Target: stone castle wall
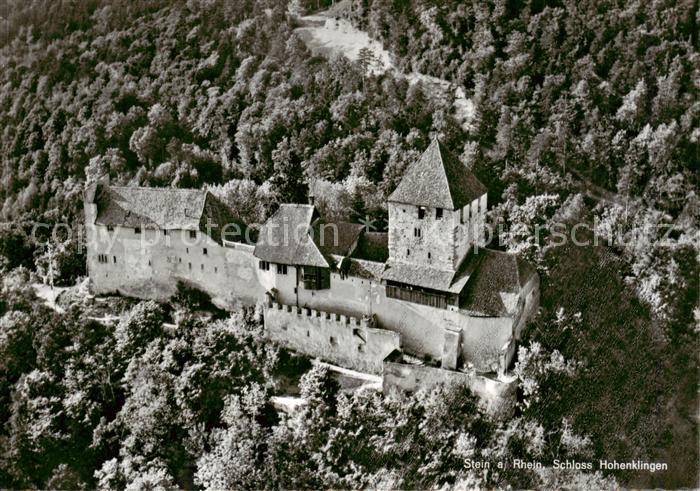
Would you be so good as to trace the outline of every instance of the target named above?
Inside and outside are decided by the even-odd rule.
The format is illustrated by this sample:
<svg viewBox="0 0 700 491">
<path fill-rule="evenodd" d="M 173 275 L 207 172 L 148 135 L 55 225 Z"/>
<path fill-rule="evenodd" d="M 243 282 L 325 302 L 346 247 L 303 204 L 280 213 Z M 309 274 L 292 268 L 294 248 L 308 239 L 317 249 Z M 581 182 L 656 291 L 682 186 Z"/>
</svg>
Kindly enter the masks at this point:
<svg viewBox="0 0 700 491">
<path fill-rule="evenodd" d="M 264 325 L 267 338 L 287 348 L 349 368 L 372 373 L 381 373 L 384 359 L 395 350 L 400 349 L 400 337 L 398 333 L 373 327 L 366 318 L 359 318 L 312 309 L 293 306 L 268 301 L 264 308 Z"/>
<path fill-rule="evenodd" d="M 484 246 L 484 228 L 487 205 L 486 193 L 460 210 L 443 209 L 441 219 L 436 219 L 436 208 L 426 207 L 423 219 L 418 218 L 419 206 L 392 202 L 388 203 L 389 223 L 389 255 L 392 260 L 404 262 L 446 270 L 454 270 L 459 266 L 458 262 L 464 257 L 472 242 Z M 420 229 L 420 237 L 415 233 L 415 229 Z"/>
<path fill-rule="evenodd" d="M 252 246 L 241 244 L 232 244 L 228 247 L 222 246 L 198 230 L 196 238 L 189 238 L 189 231 L 174 230 L 165 235 L 162 230 L 144 229 L 138 235 L 133 228 L 117 226 L 108 231 L 106 226 L 87 224 L 86 229 L 88 242 L 87 265 L 93 291 L 98 294 L 118 293 L 139 298 L 165 300 L 175 293 L 177 282 L 182 280 L 210 294 L 214 303 L 223 308 L 234 308 L 242 304 L 254 304 L 266 291 L 252 257 Z"/>
<path fill-rule="evenodd" d="M 517 381 L 514 377 L 499 379 L 487 377 L 470 372 L 455 371 L 422 365 L 417 365 L 388 361 L 383 365 L 383 390 L 386 394 L 392 390 L 413 391 L 420 389 L 430 389 L 441 384 L 446 385 L 459 384 L 467 386 L 479 398 L 481 406 L 487 413 L 499 418 L 508 418 L 513 415 L 515 407 Z"/>
</svg>

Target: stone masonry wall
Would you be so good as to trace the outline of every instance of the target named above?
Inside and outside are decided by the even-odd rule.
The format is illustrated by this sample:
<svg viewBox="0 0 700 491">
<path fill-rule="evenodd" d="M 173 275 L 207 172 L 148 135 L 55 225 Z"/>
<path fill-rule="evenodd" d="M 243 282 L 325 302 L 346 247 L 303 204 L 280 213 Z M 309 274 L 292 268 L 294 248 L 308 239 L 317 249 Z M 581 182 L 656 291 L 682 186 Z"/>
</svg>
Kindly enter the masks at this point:
<svg viewBox="0 0 700 491">
<path fill-rule="evenodd" d="M 448 270 L 454 268 L 455 227 L 459 220 L 458 213 L 448 209 L 443 210 L 443 218 L 438 220 L 435 216 L 436 208 L 426 208 L 424 219 L 418 219 L 418 206 L 393 202 L 388 204 L 389 216 L 389 255 L 391 260 Z M 421 234 L 419 238 L 413 233 L 416 228 L 420 229 Z"/>
<path fill-rule="evenodd" d="M 372 327 L 368 320 L 306 308 L 299 307 L 267 301 L 264 308 L 264 325 L 267 338 L 287 348 L 334 363 L 357 370 L 374 373 L 381 373 L 384 359 L 392 352 L 400 348 L 400 335 L 394 332 Z"/>
<path fill-rule="evenodd" d="M 480 399 L 480 404 L 487 413 L 497 418 L 508 418 L 513 415 L 516 397 L 517 378 L 497 379 L 476 374 L 472 372 L 468 373 L 421 365 L 413 365 L 395 362 L 385 362 L 383 369 L 383 392 L 388 394 L 391 390 L 414 391 L 421 389 L 430 389 L 440 384 L 464 384 Z"/>
</svg>

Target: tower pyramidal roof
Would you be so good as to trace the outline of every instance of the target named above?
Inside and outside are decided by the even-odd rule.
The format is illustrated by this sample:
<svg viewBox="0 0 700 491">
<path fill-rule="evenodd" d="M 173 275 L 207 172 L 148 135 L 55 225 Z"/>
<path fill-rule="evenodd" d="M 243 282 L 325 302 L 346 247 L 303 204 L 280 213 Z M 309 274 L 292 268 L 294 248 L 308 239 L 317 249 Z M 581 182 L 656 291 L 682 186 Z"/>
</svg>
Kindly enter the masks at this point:
<svg viewBox="0 0 700 491">
<path fill-rule="evenodd" d="M 437 207 L 449 209 L 459 209 L 486 193 L 487 189 L 466 166 L 435 138 L 420 158 L 409 166 L 401 181 L 389 198 L 389 201 L 422 206 Z"/>
</svg>

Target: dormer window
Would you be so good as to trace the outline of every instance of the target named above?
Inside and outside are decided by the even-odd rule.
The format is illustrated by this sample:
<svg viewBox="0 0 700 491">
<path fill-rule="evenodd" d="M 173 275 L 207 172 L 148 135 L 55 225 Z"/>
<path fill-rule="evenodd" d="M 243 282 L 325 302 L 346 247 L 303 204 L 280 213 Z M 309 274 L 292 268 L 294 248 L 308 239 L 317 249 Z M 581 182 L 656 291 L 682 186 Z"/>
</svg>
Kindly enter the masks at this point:
<svg viewBox="0 0 700 491">
<path fill-rule="evenodd" d="M 443 208 L 436 208 L 436 215 L 435 213 L 436 220 L 441 220 L 443 217 Z"/>
<path fill-rule="evenodd" d="M 418 209 L 418 219 L 424 219 L 426 211 L 426 208 L 421 206 L 419 206 Z"/>
</svg>

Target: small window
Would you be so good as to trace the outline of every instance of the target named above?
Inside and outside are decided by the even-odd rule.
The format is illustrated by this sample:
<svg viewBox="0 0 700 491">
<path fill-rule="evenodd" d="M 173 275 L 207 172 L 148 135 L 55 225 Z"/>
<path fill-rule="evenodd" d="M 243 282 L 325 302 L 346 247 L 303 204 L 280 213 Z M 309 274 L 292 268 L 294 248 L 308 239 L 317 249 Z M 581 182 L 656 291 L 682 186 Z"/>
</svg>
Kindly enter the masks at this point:
<svg viewBox="0 0 700 491">
<path fill-rule="evenodd" d="M 217 273 L 218 273 L 218 267 L 214 267 L 214 272 Z"/>
<path fill-rule="evenodd" d="M 426 209 L 425 207 L 419 206 L 418 209 L 418 219 L 424 219 L 425 215 Z"/>
<path fill-rule="evenodd" d="M 150 259 L 148 261 L 148 266 L 152 266 L 152 263 Z"/>
<path fill-rule="evenodd" d="M 169 231 L 167 230 L 163 230 L 163 234 L 164 236 L 168 236 L 169 235 Z"/>
<path fill-rule="evenodd" d="M 420 238 L 422 236 L 422 232 L 420 228 L 414 228 L 414 237 L 416 237 Z"/>
<path fill-rule="evenodd" d="M 364 352 L 364 346 L 360 344 L 359 346 L 358 344 L 358 352 Z"/>
<path fill-rule="evenodd" d="M 116 256 L 113 256 L 113 263 L 117 264 L 115 263 L 117 263 L 117 259 Z"/>
<path fill-rule="evenodd" d="M 208 253 L 207 248 L 203 248 L 203 255 L 207 255 Z"/>
<path fill-rule="evenodd" d="M 178 262 L 181 263 L 182 263 L 182 258 L 178 258 Z"/>
<path fill-rule="evenodd" d="M 436 220 L 441 220 L 443 217 L 443 208 L 436 208 Z"/>
<path fill-rule="evenodd" d="M 188 266 L 189 270 L 192 270 L 192 263 L 188 263 Z"/>
<path fill-rule="evenodd" d="M 196 239 L 197 237 L 197 232 L 193 230 L 189 231 L 189 237 L 193 239 Z"/>
<path fill-rule="evenodd" d="M 306 336 L 309 337 L 310 337 L 310 332 L 308 329 L 306 332 Z"/>
<path fill-rule="evenodd" d="M 283 264 L 277 264 L 277 274 L 286 275 L 287 275 L 287 265 Z"/>
<path fill-rule="evenodd" d="M 139 227 L 135 227 L 134 232 L 136 234 L 141 234 L 141 228 Z"/>
<path fill-rule="evenodd" d="M 186 251 L 186 253 L 189 254 L 189 249 L 187 246 Z"/>
<path fill-rule="evenodd" d="M 431 252 L 428 252 L 428 259 L 431 259 Z"/>
<path fill-rule="evenodd" d="M 407 249 L 406 255 L 409 256 L 410 256 L 410 249 Z"/>
<path fill-rule="evenodd" d="M 114 227 L 111 225 L 107 225 L 107 231 L 111 232 L 114 231 Z"/>
<path fill-rule="evenodd" d="M 259 269 L 265 271 L 269 271 L 270 267 L 270 263 L 266 261 L 261 261 L 263 260 L 259 261 Z"/>
<path fill-rule="evenodd" d="M 332 346 L 336 346 L 337 345 L 337 341 L 335 337 L 331 336 L 329 341 Z"/>
</svg>

